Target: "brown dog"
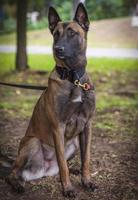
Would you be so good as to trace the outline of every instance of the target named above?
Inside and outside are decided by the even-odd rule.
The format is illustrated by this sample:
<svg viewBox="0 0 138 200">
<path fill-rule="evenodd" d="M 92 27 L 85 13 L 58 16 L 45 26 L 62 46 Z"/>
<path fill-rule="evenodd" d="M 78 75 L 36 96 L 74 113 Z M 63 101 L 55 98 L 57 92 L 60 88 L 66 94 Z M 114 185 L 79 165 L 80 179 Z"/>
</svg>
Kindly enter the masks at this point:
<svg viewBox="0 0 138 200">
<path fill-rule="evenodd" d="M 71 158 L 79 147 L 80 146 L 81 157 L 82 167 L 81 165 L 82 185 L 89 190 L 93 190 L 94 186 L 90 181 L 89 163 L 90 159 L 91 131 L 91 120 L 95 107 L 95 99 L 93 87 L 85 70 L 86 64 L 86 50 L 87 32 L 89 27 L 89 23 L 87 13 L 82 3 L 80 3 L 77 8 L 75 15 L 74 20 L 70 22 L 63 23 L 54 8 L 50 7 L 48 16 L 49 22 L 49 27 L 54 39 L 53 49 L 56 65 L 49 78 L 47 90 L 43 92 L 35 107 L 27 130 L 25 135 L 21 141 L 17 158 L 14 164 L 12 172 L 7 179 L 14 189 L 20 192 L 24 190 L 24 183 L 27 181 L 40 178 L 44 176 L 51 176 L 56 175 L 59 171 L 63 190 L 63 195 L 70 197 L 74 197 L 75 193 L 69 177 L 69 172 L 67 164 L 67 160 Z"/>
</svg>

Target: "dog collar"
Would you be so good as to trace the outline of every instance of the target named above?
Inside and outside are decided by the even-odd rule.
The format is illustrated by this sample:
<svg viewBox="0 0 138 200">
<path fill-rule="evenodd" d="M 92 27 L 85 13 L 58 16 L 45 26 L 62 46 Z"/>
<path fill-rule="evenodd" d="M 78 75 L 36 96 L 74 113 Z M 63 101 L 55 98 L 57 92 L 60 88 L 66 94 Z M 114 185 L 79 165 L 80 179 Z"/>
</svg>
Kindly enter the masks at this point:
<svg viewBox="0 0 138 200">
<path fill-rule="evenodd" d="M 85 68 L 84 67 L 76 70 L 67 68 L 65 67 L 61 67 L 56 65 L 56 70 L 62 80 L 65 80 L 66 79 L 73 83 L 74 83 L 75 80 L 80 80 L 82 76 L 83 76 L 85 72 Z"/>
<path fill-rule="evenodd" d="M 85 72 L 85 68 L 84 67 L 77 70 L 67 68 L 58 66 L 56 64 L 56 70 L 62 80 L 68 79 L 66 80 L 68 80 L 77 86 L 82 88 L 84 90 L 94 90 L 94 85 L 93 85 L 89 83 L 84 82 L 83 85 L 80 81 L 81 77 L 83 76 Z"/>
</svg>

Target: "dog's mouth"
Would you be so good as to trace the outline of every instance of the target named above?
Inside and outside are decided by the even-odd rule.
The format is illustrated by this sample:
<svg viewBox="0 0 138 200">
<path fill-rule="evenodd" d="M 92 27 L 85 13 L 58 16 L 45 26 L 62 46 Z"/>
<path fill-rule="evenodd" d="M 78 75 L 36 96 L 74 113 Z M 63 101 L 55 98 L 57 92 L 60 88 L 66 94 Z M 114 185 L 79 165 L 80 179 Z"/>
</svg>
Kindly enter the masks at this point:
<svg viewBox="0 0 138 200">
<path fill-rule="evenodd" d="M 66 57 L 62 54 L 57 53 L 59 54 L 57 54 L 56 52 L 56 57 L 62 60 L 66 59 L 64 58 Z"/>
</svg>

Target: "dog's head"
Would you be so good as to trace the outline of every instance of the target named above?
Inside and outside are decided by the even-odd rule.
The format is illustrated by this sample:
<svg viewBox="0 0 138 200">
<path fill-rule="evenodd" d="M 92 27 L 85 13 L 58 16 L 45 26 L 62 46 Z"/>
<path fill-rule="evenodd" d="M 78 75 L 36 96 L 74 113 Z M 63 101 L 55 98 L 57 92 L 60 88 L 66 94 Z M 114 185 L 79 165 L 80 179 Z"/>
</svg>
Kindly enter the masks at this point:
<svg viewBox="0 0 138 200">
<path fill-rule="evenodd" d="M 57 65 L 62 66 L 66 66 L 70 68 L 75 68 L 83 66 L 83 68 L 86 64 L 86 54 L 87 38 L 87 34 L 89 27 L 89 22 L 87 12 L 83 4 L 81 3 L 77 6 L 76 12 L 73 21 L 67 22 L 62 22 L 58 14 L 54 8 L 52 7 L 49 8 L 48 18 L 49 24 L 49 28 L 52 34 L 54 39 L 53 46 L 54 57 Z"/>
</svg>

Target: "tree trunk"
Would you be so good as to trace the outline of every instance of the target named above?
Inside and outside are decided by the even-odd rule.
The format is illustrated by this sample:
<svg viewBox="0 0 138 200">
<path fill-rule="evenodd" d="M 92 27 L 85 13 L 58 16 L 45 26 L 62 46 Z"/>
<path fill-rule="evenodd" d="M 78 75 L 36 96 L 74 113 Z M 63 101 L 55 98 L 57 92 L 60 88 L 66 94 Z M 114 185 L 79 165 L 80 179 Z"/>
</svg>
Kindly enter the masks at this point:
<svg viewBox="0 0 138 200">
<path fill-rule="evenodd" d="M 27 64 L 27 60 L 26 43 L 26 32 L 27 20 L 26 16 L 27 12 L 27 0 L 17 0 L 17 44 L 16 61 L 16 70 L 20 71 L 24 70 L 28 68 Z"/>
</svg>

